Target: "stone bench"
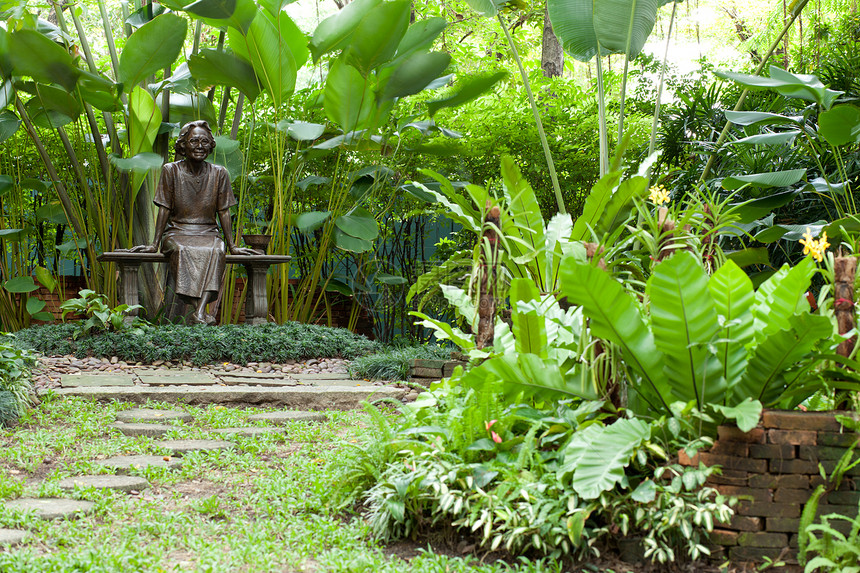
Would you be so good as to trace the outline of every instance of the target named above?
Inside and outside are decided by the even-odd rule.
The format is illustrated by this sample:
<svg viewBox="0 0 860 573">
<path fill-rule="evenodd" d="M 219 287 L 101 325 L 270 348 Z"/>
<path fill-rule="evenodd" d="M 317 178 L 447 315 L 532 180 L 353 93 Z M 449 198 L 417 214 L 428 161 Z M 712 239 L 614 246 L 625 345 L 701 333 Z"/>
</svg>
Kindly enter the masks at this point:
<svg viewBox="0 0 860 573">
<path fill-rule="evenodd" d="M 262 324 L 268 321 L 268 304 L 266 286 L 266 275 L 270 265 L 289 262 L 292 257 L 283 255 L 237 255 L 227 254 L 226 264 L 241 264 L 246 268 L 251 293 L 246 297 L 245 320 L 247 324 Z M 97 257 L 100 262 L 113 262 L 118 264 L 121 278 L 120 293 L 121 302 L 130 306 L 139 304 L 138 270 L 142 263 L 164 263 L 169 260 L 164 253 L 136 253 L 124 251 L 108 251 Z M 132 315 L 138 314 L 136 310 L 127 314 Z"/>
</svg>

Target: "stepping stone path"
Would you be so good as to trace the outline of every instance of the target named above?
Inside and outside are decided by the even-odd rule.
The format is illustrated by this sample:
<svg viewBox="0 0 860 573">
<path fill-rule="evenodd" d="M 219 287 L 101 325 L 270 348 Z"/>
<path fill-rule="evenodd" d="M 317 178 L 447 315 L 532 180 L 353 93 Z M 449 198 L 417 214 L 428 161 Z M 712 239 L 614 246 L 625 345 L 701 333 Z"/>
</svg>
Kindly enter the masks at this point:
<svg viewBox="0 0 860 573">
<path fill-rule="evenodd" d="M 266 435 L 283 435 L 283 430 L 278 428 L 266 427 L 246 427 L 244 428 L 225 428 L 212 430 L 213 433 L 216 433 L 229 436 L 234 435 L 251 438 Z"/>
<path fill-rule="evenodd" d="M 27 531 L 12 529 L 0 528 L 0 546 L 15 546 L 27 539 L 31 534 Z"/>
<path fill-rule="evenodd" d="M 136 437 L 140 436 L 157 438 L 162 437 L 170 430 L 176 427 L 163 424 L 149 423 L 116 423 L 109 426 L 118 430 L 127 436 Z"/>
<path fill-rule="evenodd" d="M 20 498 L 15 500 L 9 501 L 4 504 L 6 509 L 17 509 L 23 511 L 33 511 L 37 518 L 49 520 L 67 518 L 91 513 L 96 505 L 92 502 L 57 498 Z"/>
<path fill-rule="evenodd" d="M 137 491 L 148 488 L 150 484 L 144 478 L 129 476 L 105 475 L 74 476 L 61 480 L 58 485 L 61 489 L 68 490 L 72 490 L 76 487 L 86 488 L 91 487 L 99 489 L 109 489 L 117 491 L 126 492 Z"/>
<path fill-rule="evenodd" d="M 116 420 L 119 422 L 131 423 L 138 422 L 159 422 L 177 420 L 184 422 L 191 422 L 193 418 L 190 414 L 181 411 L 163 410 L 159 410 L 143 408 L 136 408 L 116 413 Z"/>
<path fill-rule="evenodd" d="M 129 374 L 70 374 L 61 377 L 61 385 L 65 388 L 89 387 L 112 386 L 134 386 L 134 378 Z"/>
<path fill-rule="evenodd" d="M 327 416 L 321 413 L 314 412 L 292 411 L 285 411 L 281 412 L 273 412 L 253 415 L 248 418 L 249 421 L 263 421 L 274 424 L 283 424 L 296 421 L 311 422 L 320 422 L 327 421 Z"/>
<path fill-rule="evenodd" d="M 136 470 L 140 470 L 149 467 L 175 469 L 181 466 L 181 460 L 168 456 L 144 455 L 134 455 L 130 456 L 117 456 L 95 462 L 98 464 L 115 470 L 120 474 L 126 474 L 131 471 Z"/>
<path fill-rule="evenodd" d="M 143 383 L 152 386 L 156 386 L 195 385 L 212 385 L 217 383 L 214 377 L 203 372 L 189 371 L 164 371 L 152 370 L 150 371 L 140 371 L 138 374 Z"/>
<path fill-rule="evenodd" d="M 180 456 L 194 452 L 217 451 L 222 451 L 234 448 L 234 444 L 230 442 L 221 440 L 190 439 L 186 440 L 169 440 L 156 442 L 155 445 L 159 447 L 171 450 L 172 454 L 176 456 Z"/>
</svg>

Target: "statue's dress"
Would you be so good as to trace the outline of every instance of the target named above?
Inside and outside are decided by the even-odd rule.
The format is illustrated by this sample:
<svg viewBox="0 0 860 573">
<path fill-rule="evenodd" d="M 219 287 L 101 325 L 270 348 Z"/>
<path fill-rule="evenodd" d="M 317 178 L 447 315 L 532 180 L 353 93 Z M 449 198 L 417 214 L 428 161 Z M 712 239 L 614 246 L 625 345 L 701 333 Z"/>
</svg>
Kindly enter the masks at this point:
<svg viewBox="0 0 860 573">
<path fill-rule="evenodd" d="M 199 174 L 192 173 L 186 159 L 163 165 L 160 181 L 155 194 L 154 203 L 170 210 L 169 223 L 162 238 L 161 249 L 169 258 L 169 272 L 173 274 L 175 293 L 196 298 L 201 297 L 204 291 L 220 291 L 226 263 L 226 250 L 216 221 L 218 211 L 228 209 L 237 203 L 227 170 L 221 166 L 204 162 Z"/>
</svg>

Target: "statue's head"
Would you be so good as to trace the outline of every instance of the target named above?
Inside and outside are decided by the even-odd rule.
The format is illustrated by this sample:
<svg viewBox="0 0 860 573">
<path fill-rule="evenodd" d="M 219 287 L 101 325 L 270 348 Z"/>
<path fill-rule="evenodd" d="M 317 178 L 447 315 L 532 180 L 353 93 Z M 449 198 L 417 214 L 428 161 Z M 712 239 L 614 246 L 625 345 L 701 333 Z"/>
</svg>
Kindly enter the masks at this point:
<svg viewBox="0 0 860 573">
<path fill-rule="evenodd" d="M 209 141 L 207 154 L 212 152 L 216 146 L 215 138 L 208 124 L 205 120 L 198 120 L 187 123 L 181 129 L 178 138 L 175 143 L 174 147 L 177 157 L 186 157 L 186 147 L 189 138 L 193 132 L 196 133 L 204 132 Z M 194 128 L 198 128 L 196 132 Z"/>
</svg>

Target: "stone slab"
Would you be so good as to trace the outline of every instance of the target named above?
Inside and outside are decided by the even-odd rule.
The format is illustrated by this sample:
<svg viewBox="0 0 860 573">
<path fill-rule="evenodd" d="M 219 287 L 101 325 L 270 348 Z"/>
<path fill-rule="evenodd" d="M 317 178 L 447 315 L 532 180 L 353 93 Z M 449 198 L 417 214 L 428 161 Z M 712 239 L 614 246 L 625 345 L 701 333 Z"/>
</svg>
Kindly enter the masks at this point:
<svg viewBox="0 0 860 573">
<path fill-rule="evenodd" d="M 152 423 L 116 423 L 108 426 L 118 430 L 127 436 L 136 437 L 140 436 L 157 438 L 162 437 L 170 430 L 175 428 L 174 426 Z"/>
<path fill-rule="evenodd" d="M 56 498 L 21 498 L 4 503 L 6 509 L 15 509 L 23 511 L 33 511 L 36 516 L 42 519 L 50 520 L 67 518 L 91 513 L 95 505 L 93 502 Z"/>
<path fill-rule="evenodd" d="M 242 378 L 261 379 L 285 379 L 291 376 L 289 373 L 279 372 L 260 373 L 254 372 L 238 372 L 235 371 L 231 372 L 219 372 L 215 373 L 219 378 L 226 379 Z"/>
<path fill-rule="evenodd" d="M 0 528 L 0 546 L 14 546 L 18 545 L 27 539 L 31 535 L 28 531 L 12 529 Z"/>
<path fill-rule="evenodd" d="M 175 469 L 181 466 L 181 460 L 168 456 L 140 455 L 134 455 L 130 456 L 117 456 L 103 460 L 96 461 L 97 464 L 114 469 L 120 474 L 126 474 L 130 471 L 143 469 L 149 467 Z"/>
<path fill-rule="evenodd" d="M 296 380 L 351 380 L 349 373 L 297 373 L 289 375 Z"/>
<path fill-rule="evenodd" d="M 217 383 L 213 376 L 202 372 L 193 372 L 147 371 L 147 374 L 139 373 L 142 383 L 152 386 L 175 385 L 211 385 Z"/>
<path fill-rule="evenodd" d="M 86 475 L 71 477 L 61 480 L 58 485 L 61 489 L 68 490 L 72 490 L 76 487 L 86 488 L 91 487 L 99 489 L 107 489 L 124 492 L 137 491 L 145 489 L 149 487 L 149 483 L 144 479 L 139 477 L 119 475 Z"/>
<path fill-rule="evenodd" d="M 279 428 L 267 427 L 245 427 L 243 428 L 224 428 L 212 430 L 213 433 L 230 436 L 231 435 L 236 435 L 250 438 L 267 435 L 283 435 L 283 430 Z"/>
<path fill-rule="evenodd" d="M 253 415 L 248 418 L 249 421 L 262 421 L 273 424 L 283 424 L 296 421 L 307 422 L 322 422 L 328 419 L 326 415 L 317 412 L 297 411 L 286 411 L 284 412 L 272 412 Z"/>
<path fill-rule="evenodd" d="M 234 448 L 234 444 L 230 442 L 221 440 L 190 439 L 186 440 L 167 440 L 156 442 L 156 446 L 170 450 L 176 456 L 181 456 L 187 453 L 209 451 L 221 451 Z"/>
<path fill-rule="evenodd" d="M 248 386 L 284 387 L 294 387 L 302 384 L 298 381 L 290 378 L 250 378 L 237 377 L 233 378 L 222 378 L 222 383 L 231 386 L 243 385 Z"/>
<path fill-rule="evenodd" d="M 387 398 L 398 400 L 406 396 L 407 390 L 388 386 L 361 387 L 351 386 L 312 387 L 308 386 L 266 388 L 262 387 L 255 388 L 231 386 L 185 387 L 153 387 L 137 386 L 129 388 L 119 387 L 85 388 L 62 388 L 52 391 L 59 396 L 78 396 L 99 400 L 127 401 L 145 404 L 148 400 L 196 405 L 208 404 L 255 405 L 264 404 L 288 408 L 315 409 L 358 409 L 363 401 Z M 161 417 L 154 420 L 160 421 L 165 419 Z"/>
<path fill-rule="evenodd" d="M 333 380 L 318 379 L 314 380 L 303 380 L 299 382 L 313 386 L 324 387 L 379 387 L 374 382 L 365 380 Z"/>
<path fill-rule="evenodd" d="M 136 422 L 161 422 L 165 421 L 178 420 L 182 422 L 191 422 L 193 418 L 191 415 L 185 412 L 172 410 L 160 410 L 145 408 L 136 408 L 128 410 L 117 412 L 116 417 L 116 421 L 129 423 Z M 82 390 L 90 390 L 96 392 L 100 390 L 123 390 L 129 393 L 133 393 L 140 390 L 137 388 L 111 388 L 105 389 L 91 388 Z"/>
<path fill-rule="evenodd" d="M 88 373 L 86 374 L 69 374 L 61 376 L 61 386 L 65 388 L 90 387 L 109 387 L 130 386 L 134 386 L 134 379 L 132 375 L 128 374 L 92 374 Z"/>
</svg>

